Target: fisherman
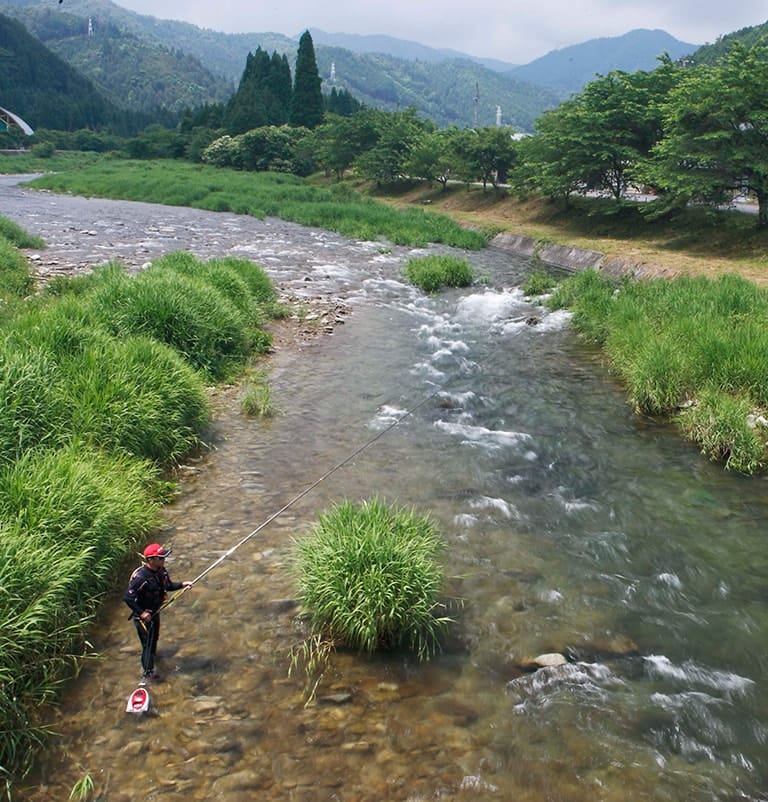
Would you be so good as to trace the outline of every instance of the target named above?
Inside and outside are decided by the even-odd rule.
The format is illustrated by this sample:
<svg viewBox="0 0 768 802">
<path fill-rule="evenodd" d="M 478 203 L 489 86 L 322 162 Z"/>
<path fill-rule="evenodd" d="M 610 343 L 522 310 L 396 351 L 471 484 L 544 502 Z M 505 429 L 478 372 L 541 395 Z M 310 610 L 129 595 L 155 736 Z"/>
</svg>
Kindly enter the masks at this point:
<svg viewBox="0 0 768 802">
<path fill-rule="evenodd" d="M 124 599 L 132 611 L 131 617 L 135 624 L 142 647 L 141 663 L 144 677 L 157 682 L 162 679 L 155 669 L 155 656 L 159 637 L 160 627 L 159 611 L 166 599 L 168 592 L 191 586 L 192 582 L 173 582 L 165 567 L 165 559 L 172 550 L 157 543 L 153 543 L 146 546 L 143 552 L 144 563 L 132 573 Z"/>
</svg>

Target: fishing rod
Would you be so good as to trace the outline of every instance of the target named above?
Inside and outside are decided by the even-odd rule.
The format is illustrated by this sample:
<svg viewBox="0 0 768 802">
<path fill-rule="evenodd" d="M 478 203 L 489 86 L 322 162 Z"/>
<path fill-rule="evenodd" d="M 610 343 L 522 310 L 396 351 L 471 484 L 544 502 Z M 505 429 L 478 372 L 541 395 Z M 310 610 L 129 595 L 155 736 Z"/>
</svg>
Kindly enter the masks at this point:
<svg viewBox="0 0 768 802">
<path fill-rule="evenodd" d="M 159 614 L 162 610 L 166 609 L 229 557 L 258 534 L 277 518 L 309 493 L 325 480 L 370 447 L 382 437 L 432 399 L 442 391 L 440 387 L 416 404 L 387 426 L 327 471 L 265 520 L 208 566 L 197 576 L 161 605 L 154 615 Z"/>
</svg>

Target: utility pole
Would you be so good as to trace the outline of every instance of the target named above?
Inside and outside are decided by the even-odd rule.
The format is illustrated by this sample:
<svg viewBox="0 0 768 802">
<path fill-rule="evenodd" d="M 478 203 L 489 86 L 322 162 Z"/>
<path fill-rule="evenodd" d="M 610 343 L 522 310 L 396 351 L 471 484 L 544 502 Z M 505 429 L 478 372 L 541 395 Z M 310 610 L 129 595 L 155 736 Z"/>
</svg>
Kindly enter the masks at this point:
<svg viewBox="0 0 768 802">
<path fill-rule="evenodd" d="M 473 121 L 473 127 L 477 129 L 478 123 L 478 114 L 479 92 L 479 82 L 476 82 L 476 88 L 475 95 L 473 99 L 474 108 Z"/>
</svg>

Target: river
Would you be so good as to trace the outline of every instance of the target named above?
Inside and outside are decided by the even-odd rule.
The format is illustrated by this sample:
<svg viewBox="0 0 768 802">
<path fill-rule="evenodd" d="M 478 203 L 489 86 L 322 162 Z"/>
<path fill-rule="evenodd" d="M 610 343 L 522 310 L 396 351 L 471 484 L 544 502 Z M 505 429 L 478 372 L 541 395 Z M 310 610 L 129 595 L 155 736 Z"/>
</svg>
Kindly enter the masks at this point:
<svg viewBox="0 0 768 802">
<path fill-rule="evenodd" d="M 77 247 L 118 255 L 137 266 L 166 248 L 188 248 L 203 257 L 233 252 L 260 261 L 286 292 L 342 297 L 353 311 L 333 334 L 273 355 L 270 374 L 277 417 L 257 422 L 240 415 L 236 388 L 220 393 L 210 453 L 182 470 L 179 499 L 167 509 L 161 539 L 175 548 L 167 566 L 175 579 L 189 579 L 398 418 L 403 421 L 326 478 L 219 566 L 164 614 L 159 657 L 168 681 L 151 688 L 155 715 L 140 718 L 123 712 L 138 673 L 138 646 L 117 588 L 90 640 L 97 655 L 66 690 L 51 723 L 58 733 L 21 795 L 36 802 L 65 799 L 77 779 L 90 773 L 99 799 L 331 801 L 514 800 L 525 802 L 768 800 L 767 561 L 764 542 L 768 489 L 765 479 L 732 476 L 707 462 L 667 425 L 635 416 L 597 354 L 574 338 L 567 316 L 527 303 L 517 287 L 531 266 L 496 249 L 466 256 L 487 281 L 472 288 L 428 298 L 400 281 L 400 269 L 411 252 L 282 223 L 176 209 L 51 196 L 8 186 L 0 196 L 0 212 L 52 243 L 39 261 L 85 266 Z M 306 707 L 301 674 L 288 676 L 290 649 L 301 641 L 290 572 L 291 546 L 334 501 L 375 497 L 430 513 L 445 540 L 446 598 L 461 598 L 444 652 L 425 664 L 401 654 L 371 658 L 336 652 L 314 702 Z M 531 672 L 520 669 L 530 658 L 553 651 L 566 655 L 567 664 Z"/>
</svg>

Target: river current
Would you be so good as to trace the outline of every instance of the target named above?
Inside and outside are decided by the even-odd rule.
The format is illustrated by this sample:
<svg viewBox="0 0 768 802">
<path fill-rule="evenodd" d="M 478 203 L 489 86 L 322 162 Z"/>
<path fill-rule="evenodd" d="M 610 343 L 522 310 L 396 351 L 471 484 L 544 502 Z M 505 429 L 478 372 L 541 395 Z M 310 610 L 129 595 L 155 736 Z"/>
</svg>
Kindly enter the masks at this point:
<svg viewBox="0 0 768 802">
<path fill-rule="evenodd" d="M 301 348 L 279 351 L 271 360 L 273 399 L 281 414 L 261 422 L 240 415 L 237 388 L 220 393 L 210 452 L 181 471 L 180 498 L 167 509 L 160 539 L 175 548 L 167 566 L 174 579 L 193 578 L 251 531 L 397 419 L 399 423 L 304 495 L 164 613 L 159 656 L 167 681 L 151 688 L 154 716 L 127 716 L 124 705 L 138 675 L 138 644 L 117 587 L 90 639 L 97 655 L 67 687 L 51 724 L 57 732 L 20 797 L 38 802 L 65 799 L 80 776 L 92 775 L 98 800 L 351 800 L 689 801 L 768 800 L 767 563 L 764 543 L 768 490 L 765 480 L 734 476 L 707 462 L 670 427 L 635 415 L 596 352 L 577 341 L 565 313 L 552 313 L 525 300 L 518 287 L 531 265 L 498 250 L 466 255 L 486 282 L 429 298 L 401 281 L 400 268 L 413 252 L 280 223 L 156 207 L 129 205 L 98 201 L 98 216 L 77 224 L 98 233 L 102 221 L 123 219 L 147 230 L 228 231 L 216 239 L 221 251 L 255 258 L 290 292 L 339 296 L 353 309 L 345 324 Z M 430 514 L 445 540 L 446 598 L 461 599 L 445 650 L 426 664 L 402 654 L 369 658 L 338 651 L 311 704 L 306 706 L 302 674 L 288 675 L 290 649 L 302 640 L 290 571 L 291 546 L 334 501 L 377 497 Z M 13 189 L 0 202 L 0 212 L 51 241 L 63 238 L 67 200 Z M 520 670 L 531 658 L 553 651 L 567 656 L 568 663 L 534 672 Z M 59 203 L 45 231 L 33 204 Z M 173 246 L 197 248 L 178 234 Z"/>
</svg>

